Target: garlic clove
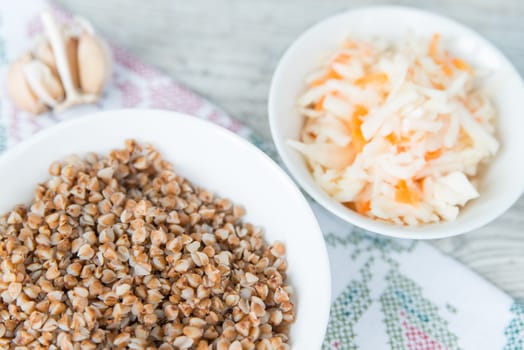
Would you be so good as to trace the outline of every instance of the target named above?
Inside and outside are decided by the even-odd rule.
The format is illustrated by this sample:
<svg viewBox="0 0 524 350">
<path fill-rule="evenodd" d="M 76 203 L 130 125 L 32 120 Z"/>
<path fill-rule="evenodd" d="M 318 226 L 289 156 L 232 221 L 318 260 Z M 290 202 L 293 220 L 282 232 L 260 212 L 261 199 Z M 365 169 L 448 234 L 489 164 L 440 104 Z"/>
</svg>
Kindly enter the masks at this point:
<svg viewBox="0 0 524 350">
<path fill-rule="evenodd" d="M 34 114 L 38 114 L 43 112 L 46 110 L 46 106 L 32 90 L 26 79 L 24 71 L 24 66 L 31 61 L 31 56 L 28 53 L 12 63 L 8 71 L 7 80 L 7 84 L 8 92 L 15 105 L 21 109 Z"/>
<path fill-rule="evenodd" d="M 58 74 L 54 57 L 51 46 L 47 40 L 40 40 L 36 45 L 34 52 L 34 56 L 41 61 L 47 65 L 51 69 L 54 74 L 58 75 Z"/>
<path fill-rule="evenodd" d="M 65 98 L 65 92 L 58 78 L 53 73 L 50 67 L 38 60 L 32 60 L 24 65 L 22 69 L 23 69 L 24 76 L 27 83 L 35 95 L 46 105 L 54 107 Z"/>
<path fill-rule="evenodd" d="M 46 33 L 47 39 L 52 49 L 54 60 L 55 58 L 55 63 L 60 79 L 65 90 L 68 99 L 74 99 L 78 94 L 77 89 L 74 85 L 66 52 L 65 37 L 64 31 L 60 29 L 51 11 L 44 11 L 41 15 L 41 19 Z"/>
<path fill-rule="evenodd" d="M 67 58 L 69 64 L 72 81 L 75 88 L 80 88 L 80 83 L 78 55 L 78 47 L 79 41 L 77 37 L 73 36 L 68 36 L 65 43 L 65 47 Z"/>
<path fill-rule="evenodd" d="M 79 83 L 78 60 L 77 54 L 78 50 L 78 38 L 69 34 L 65 39 L 65 48 L 67 59 L 68 64 L 70 69 L 72 81 L 75 88 L 79 88 Z M 36 45 L 35 53 L 35 57 L 50 67 L 54 75 L 58 77 L 59 75 L 56 65 L 56 61 L 54 55 L 51 45 L 48 40 L 43 40 Z"/>
<path fill-rule="evenodd" d="M 105 42 L 96 35 L 91 25 L 85 19 L 77 19 L 77 23 L 81 26 L 83 30 L 79 37 L 78 52 L 78 61 L 80 81 L 80 87 L 83 92 L 99 95 L 110 76 L 111 72 L 111 61 L 109 51 Z"/>
</svg>

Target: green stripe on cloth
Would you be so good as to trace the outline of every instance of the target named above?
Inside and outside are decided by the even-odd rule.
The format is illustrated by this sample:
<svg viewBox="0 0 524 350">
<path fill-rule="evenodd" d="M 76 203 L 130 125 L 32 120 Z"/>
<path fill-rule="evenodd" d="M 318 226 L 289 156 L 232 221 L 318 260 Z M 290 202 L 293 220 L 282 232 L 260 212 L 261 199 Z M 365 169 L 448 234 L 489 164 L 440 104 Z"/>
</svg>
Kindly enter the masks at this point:
<svg viewBox="0 0 524 350">
<path fill-rule="evenodd" d="M 507 339 L 507 343 L 504 348 L 504 350 L 524 350 L 524 305 L 516 303 L 514 303 L 511 308 L 511 310 L 515 317 L 511 321 L 509 325 L 505 328 L 505 334 Z"/>
</svg>

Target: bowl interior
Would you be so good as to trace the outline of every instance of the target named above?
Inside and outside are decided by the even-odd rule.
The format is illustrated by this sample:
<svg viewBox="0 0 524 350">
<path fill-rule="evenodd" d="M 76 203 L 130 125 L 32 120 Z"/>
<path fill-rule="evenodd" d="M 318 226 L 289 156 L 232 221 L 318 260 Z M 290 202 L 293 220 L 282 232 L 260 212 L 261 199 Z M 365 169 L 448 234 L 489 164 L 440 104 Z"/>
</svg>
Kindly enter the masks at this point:
<svg viewBox="0 0 524 350">
<path fill-rule="evenodd" d="M 47 178 L 47 170 L 50 163 L 73 153 L 81 155 L 91 151 L 106 152 L 117 147 L 122 147 L 124 139 L 131 138 L 152 143 L 166 159 L 174 163 L 175 170 L 195 183 L 244 206 L 247 211 L 246 220 L 262 227 L 268 241 L 280 240 L 286 243 L 289 280 L 296 292 L 297 321 L 291 328 L 292 345 L 294 349 L 320 349 L 328 317 L 330 298 L 330 278 L 327 254 L 322 235 L 311 209 L 298 189 L 279 167 L 264 154 L 246 141 L 226 130 L 195 118 L 171 112 L 150 110 L 122 110 L 105 112 L 60 124 L 37 135 L 28 141 L 14 148 L 0 158 L 0 213 L 4 213 L 18 203 L 29 203 L 34 186 Z"/>
<path fill-rule="evenodd" d="M 293 43 L 281 60 L 274 75 L 270 90 L 269 111 L 272 135 L 282 159 L 294 177 L 309 194 L 323 206 L 346 221 L 375 232 L 395 237 L 425 239 L 446 237 L 470 231 L 487 223 L 503 213 L 518 199 L 524 188 L 524 163 L 519 160 L 524 149 L 524 139 L 521 135 L 524 125 L 521 111 L 524 106 L 524 85 L 518 73 L 508 60 L 492 45 L 475 32 L 449 19 L 419 10 L 398 6 L 381 6 L 352 10 L 324 20 L 307 31 Z M 349 35 L 383 37 L 389 39 L 401 38 L 408 33 L 429 37 L 435 33 L 440 33 L 445 45 L 451 52 L 487 72 L 488 76 L 486 87 L 498 111 L 497 134 L 502 148 L 481 177 L 480 198 L 468 204 L 455 221 L 408 228 L 386 223 L 381 223 L 353 212 L 331 198 L 320 189 L 312 178 L 301 155 L 286 144 L 287 139 L 297 139 L 304 119 L 297 113 L 296 102 L 298 97 L 305 89 L 304 78 L 317 66 L 325 53 L 332 51 Z"/>
</svg>

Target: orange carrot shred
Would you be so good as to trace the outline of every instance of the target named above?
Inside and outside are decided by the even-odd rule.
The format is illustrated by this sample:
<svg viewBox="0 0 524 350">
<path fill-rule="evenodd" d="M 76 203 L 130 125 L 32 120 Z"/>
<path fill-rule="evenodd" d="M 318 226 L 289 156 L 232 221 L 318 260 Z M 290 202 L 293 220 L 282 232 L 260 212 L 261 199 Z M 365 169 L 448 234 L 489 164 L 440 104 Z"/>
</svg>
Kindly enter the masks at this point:
<svg viewBox="0 0 524 350">
<path fill-rule="evenodd" d="M 393 133 L 389 133 L 385 138 L 393 145 L 398 145 L 402 143 L 408 142 L 410 141 L 410 137 L 408 136 L 399 136 Z"/>
<path fill-rule="evenodd" d="M 440 39 L 440 34 L 436 33 L 432 36 L 429 46 L 428 53 L 434 60 L 438 59 L 438 47 Z"/>
<path fill-rule="evenodd" d="M 330 68 L 326 74 L 326 75 L 311 82 L 310 86 L 313 87 L 319 86 L 325 83 L 327 80 L 332 79 L 343 79 L 343 76 L 342 76 L 332 68 Z"/>
<path fill-rule="evenodd" d="M 453 71 L 451 67 L 447 64 L 445 63 L 441 63 L 442 69 L 443 71 L 446 76 L 450 76 L 453 75 Z"/>
<path fill-rule="evenodd" d="M 319 101 L 315 103 L 314 108 L 315 111 L 321 111 L 323 110 L 323 106 L 325 98 L 325 96 L 322 96 Z"/>
<path fill-rule="evenodd" d="M 355 48 L 358 46 L 357 42 L 351 39 L 348 39 L 344 42 L 343 47 L 346 48 L 350 48 L 348 49 Z"/>
<path fill-rule="evenodd" d="M 432 82 L 432 86 L 436 89 L 440 90 L 444 90 L 445 86 L 443 84 L 439 83 Z"/>
<path fill-rule="evenodd" d="M 367 108 L 361 105 L 356 105 L 352 117 L 349 122 L 348 126 L 351 134 L 352 139 L 351 144 L 357 153 L 360 153 L 366 144 L 366 141 L 362 134 L 361 129 L 362 121 L 360 117 L 367 115 L 368 111 Z"/>
<path fill-rule="evenodd" d="M 417 191 L 411 190 L 408 186 L 406 181 L 402 179 L 400 180 L 399 180 L 396 186 L 395 199 L 397 202 L 402 203 L 413 205 L 417 205 L 420 200 L 420 197 Z"/>
<path fill-rule="evenodd" d="M 424 157 L 426 161 L 432 160 L 440 157 L 442 153 L 442 151 L 441 149 L 437 149 L 433 151 L 429 151 L 425 153 Z"/>
<path fill-rule="evenodd" d="M 350 61 L 351 57 L 352 56 L 347 53 L 345 53 L 343 52 L 336 56 L 333 61 L 335 63 L 339 63 L 346 64 Z"/>
<path fill-rule="evenodd" d="M 420 178 L 422 179 L 415 180 L 415 183 L 420 191 L 420 192 L 424 192 L 424 178 Z"/>
<path fill-rule="evenodd" d="M 318 137 L 317 136 L 316 134 L 312 132 L 308 132 L 307 135 L 308 137 L 314 140 Z"/>
<path fill-rule="evenodd" d="M 327 80 L 332 79 L 343 79 L 344 77 L 338 73 L 338 72 L 331 68 L 328 73 L 326 77 L 327 77 Z"/>
<path fill-rule="evenodd" d="M 474 73 L 473 72 L 472 68 L 464 61 L 459 58 L 453 58 L 452 60 L 452 64 L 458 69 L 466 72 L 470 74 Z"/>
<path fill-rule="evenodd" d="M 461 127 L 459 132 L 458 143 L 464 145 L 465 147 L 469 147 L 473 146 L 473 141 L 472 139 L 466 131 Z"/>
<path fill-rule="evenodd" d="M 432 36 L 432 37 L 430 41 L 428 51 L 428 55 L 432 58 L 435 63 L 441 66 L 442 70 L 445 75 L 450 76 L 453 74 L 453 71 L 446 61 L 446 60 L 441 57 L 440 57 L 438 49 L 440 40 L 440 34 L 436 33 Z M 445 56 L 448 56 L 447 52 Z"/>
<path fill-rule="evenodd" d="M 363 214 L 365 214 L 371 210 L 371 205 L 369 200 L 365 201 L 361 201 L 355 202 L 355 209 L 358 213 Z"/>
<path fill-rule="evenodd" d="M 310 83 L 310 87 L 316 87 L 322 85 L 325 81 L 325 79 L 324 78 L 320 78 L 318 79 L 317 79 Z"/>
<path fill-rule="evenodd" d="M 387 82 L 388 78 L 387 74 L 383 73 L 367 73 L 369 74 L 362 76 L 364 77 L 358 78 L 355 82 L 355 84 L 358 85 L 364 86 L 370 83 L 374 83 L 383 84 Z"/>
<path fill-rule="evenodd" d="M 397 144 L 398 141 L 398 137 L 393 133 L 391 133 L 387 135 L 386 138 L 390 143 L 394 145 Z"/>
<path fill-rule="evenodd" d="M 353 117 L 359 117 L 364 116 L 368 114 L 368 109 L 365 107 L 361 105 L 356 105 L 355 108 L 353 115 Z"/>
</svg>

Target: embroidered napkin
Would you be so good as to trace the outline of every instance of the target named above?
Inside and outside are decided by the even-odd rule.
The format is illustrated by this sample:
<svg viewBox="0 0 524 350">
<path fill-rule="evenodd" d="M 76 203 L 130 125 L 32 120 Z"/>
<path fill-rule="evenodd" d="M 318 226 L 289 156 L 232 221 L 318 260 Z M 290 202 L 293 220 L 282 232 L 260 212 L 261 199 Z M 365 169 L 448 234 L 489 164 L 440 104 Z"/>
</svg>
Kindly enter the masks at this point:
<svg viewBox="0 0 524 350">
<path fill-rule="evenodd" d="M 353 227 L 330 214 L 313 202 L 312 206 L 323 230 L 328 248 L 332 270 L 332 303 L 330 319 L 323 347 L 327 350 L 366 349 L 398 349 L 423 350 L 446 349 L 489 349 L 524 350 L 524 307 L 465 267 L 425 243 L 406 240 L 387 239 Z M 160 108 L 184 112 L 216 123 L 241 135 L 275 157 L 271 143 L 257 137 L 251 130 L 226 114 L 218 107 L 182 86 L 171 78 L 148 66 L 117 46 L 111 46 L 114 62 L 114 73 L 102 99 L 95 105 L 77 107 L 60 114 L 49 113 L 34 117 L 15 108 L 7 97 L 5 83 L 8 63 L 28 49 L 34 36 L 42 30 L 38 13 L 49 5 L 42 0 L 19 0 L 15 2 L 4 0 L 0 4 L 0 152 L 42 130 L 63 120 L 99 110 L 129 107 L 144 108 Z M 61 21 L 69 21 L 71 16 L 55 7 L 56 17 Z"/>
</svg>

